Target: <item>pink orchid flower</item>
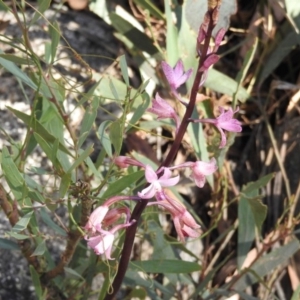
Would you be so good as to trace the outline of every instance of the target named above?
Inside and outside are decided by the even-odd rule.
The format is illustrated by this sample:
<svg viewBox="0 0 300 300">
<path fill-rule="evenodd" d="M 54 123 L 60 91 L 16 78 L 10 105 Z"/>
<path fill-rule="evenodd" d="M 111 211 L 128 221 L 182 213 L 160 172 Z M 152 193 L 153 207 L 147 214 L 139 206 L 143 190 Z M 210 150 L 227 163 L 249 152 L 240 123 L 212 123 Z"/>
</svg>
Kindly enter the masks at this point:
<svg viewBox="0 0 300 300">
<path fill-rule="evenodd" d="M 159 120 L 160 119 L 169 118 L 174 119 L 174 120 L 176 124 L 176 130 L 178 130 L 180 123 L 179 117 L 174 109 L 169 103 L 159 96 L 158 92 L 155 96 L 155 97 L 152 102 L 152 107 L 148 109 L 147 110 L 147 111 L 157 115 Z"/>
<path fill-rule="evenodd" d="M 223 107 L 219 107 L 220 113 L 219 117 L 218 117 L 214 119 L 209 119 L 190 120 L 193 122 L 209 123 L 214 125 L 217 128 L 221 135 L 221 139 L 219 148 L 224 148 L 227 142 L 226 137 L 224 130 L 228 131 L 229 132 L 240 132 L 242 131 L 241 122 L 236 119 L 233 118 L 234 114 L 239 111 L 239 110 L 238 106 L 233 112 L 233 108 L 229 108 L 225 113 L 225 111 Z"/>
<path fill-rule="evenodd" d="M 109 208 L 107 205 L 104 205 L 97 207 L 91 214 L 87 223 L 84 228 L 85 230 L 90 231 L 94 234 L 97 230 L 101 229 L 101 225 L 105 217 L 108 212 Z"/>
<path fill-rule="evenodd" d="M 111 253 L 114 240 L 117 231 L 123 228 L 125 228 L 131 226 L 135 221 L 136 220 L 131 220 L 133 221 L 123 224 L 121 224 L 117 225 L 110 230 L 108 231 L 102 229 L 98 229 L 96 232 L 100 234 L 96 234 L 90 237 L 85 237 L 86 240 L 89 247 L 94 250 L 95 254 L 100 255 L 104 254 L 107 260 L 113 260 L 113 258 L 111 258 Z"/>
<path fill-rule="evenodd" d="M 182 164 L 168 168 L 172 170 L 180 168 L 190 168 L 192 172 L 191 176 L 197 186 L 201 188 L 203 187 L 206 181 L 205 175 L 206 176 L 213 174 L 217 169 L 216 161 L 214 157 L 208 162 L 199 161 L 193 162 L 186 162 Z"/>
<path fill-rule="evenodd" d="M 163 61 L 162 64 L 162 68 L 167 80 L 170 85 L 172 91 L 177 91 L 175 90 L 179 87 L 188 80 L 192 73 L 192 69 L 190 69 L 186 72 L 184 72 L 184 69 L 182 60 L 179 60 L 173 69 L 170 65 Z"/>
<path fill-rule="evenodd" d="M 145 177 L 147 182 L 151 184 L 140 192 L 138 192 L 138 196 L 143 199 L 151 199 L 154 195 L 162 190 L 162 187 L 167 187 L 176 185 L 179 181 L 180 178 L 179 175 L 172 178 L 171 177 L 171 171 L 167 168 L 162 168 L 163 174 L 160 178 L 158 176 L 151 166 L 147 165 L 146 166 L 145 173 Z"/>
<path fill-rule="evenodd" d="M 201 188 L 203 187 L 206 181 L 205 175 L 206 176 L 213 174 L 217 169 L 216 161 L 215 158 L 213 158 L 209 161 L 211 162 L 196 161 L 191 167 L 192 171 L 192 175 L 191 176 L 198 187 Z"/>
<path fill-rule="evenodd" d="M 168 196 L 166 193 L 160 193 L 160 197 L 159 201 L 155 202 L 151 202 L 147 204 L 148 206 L 155 205 L 159 205 L 165 208 L 171 215 L 173 219 L 174 225 L 179 238 L 181 242 L 185 242 L 185 237 L 190 237 L 195 238 L 199 237 L 201 233 L 199 231 L 200 225 L 198 225 L 192 216 L 182 204 Z M 162 201 L 162 195 L 164 194 L 165 199 Z"/>
</svg>

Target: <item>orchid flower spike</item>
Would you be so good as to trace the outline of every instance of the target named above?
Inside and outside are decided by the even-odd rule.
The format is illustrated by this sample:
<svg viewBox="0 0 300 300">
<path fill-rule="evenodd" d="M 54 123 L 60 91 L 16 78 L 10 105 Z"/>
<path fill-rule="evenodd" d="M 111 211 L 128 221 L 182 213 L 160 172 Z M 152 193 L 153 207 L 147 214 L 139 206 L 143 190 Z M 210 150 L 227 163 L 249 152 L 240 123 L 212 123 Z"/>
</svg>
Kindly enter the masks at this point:
<svg viewBox="0 0 300 300">
<path fill-rule="evenodd" d="M 175 90 L 179 87 L 188 80 L 192 73 L 192 69 L 190 69 L 186 72 L 184 72 L 184 69 L 182 60 L 179 60 L 173 69 L 170 65 L 163 61 L 162 64 L 162 68 L 167 80 L 170 85 L 172 91 L 177 91 Z"/>
<path fill-rule="evenodd" d="M 176 132 L 178 129 L 180 124 L 180 120 L 176 112 L 172 106 L 169 103 L 159 96 L 158 92 L 155 96 L 155 97 L 152 102 L 152 107 L 148 109 L 147 110 L 147 111 L 157 115 L 159 120 L 160 119 L 169 118 L 174 119 L 174 120 L 176 124 Z"/>
<path fill-rule="evenodd" d="M 138 192 L 138 196 L 143 199 L 151 199 L 156 193 L 161 192 L 163 187 L 167 187 L 176 185 L 179 181 L 180 178 L 179 175 L 171 178 L 171 172 L 168 168 L 164 168 L 162 169 L 163 173 L 163 175 L 159 177 L 150 165 L 146 165 L 145 174 L 146 181 L 150 184 L 149 186 L 144 189 L 140 192 Z"/>
</svg>

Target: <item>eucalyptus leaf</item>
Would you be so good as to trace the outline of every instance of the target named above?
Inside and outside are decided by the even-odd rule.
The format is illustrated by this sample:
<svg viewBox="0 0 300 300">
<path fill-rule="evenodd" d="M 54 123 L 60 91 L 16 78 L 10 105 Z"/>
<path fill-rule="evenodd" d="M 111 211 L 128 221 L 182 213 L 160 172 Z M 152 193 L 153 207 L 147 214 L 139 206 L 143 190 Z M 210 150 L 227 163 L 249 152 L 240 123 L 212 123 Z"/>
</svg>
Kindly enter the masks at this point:
<svg viewBox="0 0 300 300">
<path fill-rule="evenodd" d="M 40 300 L 42 300 L 43 292 L 40 280 L 39 275 L 32 264 L 28 267 L 30 268 L 30 272 L 32 280 L 32 282 L 34 286 L 37 297 Z"/>
<path fill-rule="evenodd" d="M 44 17 L 43 13 L 50 7 L 51 1 L 52 0 L 44 0 L 42 1 L 38 1 L 39 3 L 38 7 L 35 10 L 35 12 L 30 22 L 30 26 L 34 24 L 39 18 Z"/>
<path fill-rule="evenodd" d="M 45 252 L 47 248 L 46 247 L 45 240 L 44 240 L 40 243 L 39 243 L 34 251 L 31 255 L 32 256 L 39 256 L 44 255 Z"/>
<path fill-rule="evenodd" d="M 280 265 L 286 262 L 295 252 L 299 250 L 300 244 L 298 240 L 295 239 L 287 244 L 275 249 L 269 253 L 257 260 L 252 267 L 250 272 L 245 273 L 234 285 L 233 288 L 237 290 L 242 291 L 248 287 L 255 283 L 261 278 L 263 281 L 263 277 L 269 274 L 274 270 Z"/>
<path fill-rule="evenodd" d="M 49 25 L 49 32 L 51 39 L 51 58 L 50 62 L 51 64 L 54 63 L 54 62 L 60 39 L 60 35 L 61 35 L 58 22 L 56 21 L 53 22 L 53 23 Z"/>
<path fill-rule="evenodd" d="M 171 7 L 168 0 L 164 0 L 165 12 L 167 23 L 167 32 L 166 36 L 167 50 L 167 59 L 168 63 L 172 66 L 176 64 L 179 58 L 178 43 L 178 31 L 174 23 L 173 13 L 171 9 Z"/>
<path fill-rule="evenodd" d="M 120 193 L 127 188 L 129 188 L 138 180 L 144 176 L 144 171 L 138 171 L 129 175 L 124 176 L 121 178 L 108 185 L 108 187 L 107 189 L 101 197 L 104 198 L 108 198 L 114 195 L 116 195 Z"/>
<path fill-rule="evenodd" d="M 101 143 L 109 157 L 112 157 L 112 150 L 111 143 L 110 139 L 108 135 L 105 131 L 107 127 L 111 124 L 111 121 L 107 120 L 102 122 L 98 129 L 98 135 Z"/>
<path fill-rule="evenodd" d="M 39 210 L 40 214 L 40 215 L 44 223 L 52 229 L 57 233 L 62 236 L 66 237 L 67 235 L 67 233 L 59 226 L 52 220 L 49 214 L 46 209 L 47 208 L 42 208 Z"/>
<path fill-rule="evenodd" d="M 122 145 L 123 138 L 123 134 L 120 122 L 121 121 L 117 120 L 110 124 L 110 130 L 109 134 L 110 140 L 112 144 L 114 147 L 115 154 L 117 157 L 120 153 Z"/>
<path fill-rule="evenodd" d="M 0 249 L 13 250 L 20 250 L 19 246 L 18 245 L 18 244 L 13 241 L 9 239 L 4 238 L 0 238 Z"/>
<path fill-rule="evenodd" d="M 120 66 L 122 75 L 125 82 L 128 87 L 129 85 L 129 79 L 128 72 L 128 68 L 125 55 L 121 55 L 123 56 L 120 56 L 119 61 Z"/>
<path fill-rule="evenodd" d="M 250 182 L 243 188 L 241 192 L 241 196 L 238 207 L 238 217 L 239 221 L 238 234 L 238 265 L 239 269 L 241 268 L 251 247 L 255 237 L 255 227 L 260 232 L 263 223 L 266 217 L 267 213 L 267 207 L 261 201 L 259 194 L 262 187 L 266 186 L 269 181 L 274 177 L 273 173 L 265 176 L 254 182 Z"/>
<path fill-rule="evenodd" d="M 43 137 L 43 139 L 50 143 L 54 143 L 56 139 L 53 135 L 49 133 L 49 132 L 39 121 L 28 115 L 24 113 L 14 109 L 10 107 L 6 107 L 20 119 L 28 126 L 33 129 L 33 131 L 37 133 L 41 136 Z M 59 149 L 66 153 L 67 154 L 73 157 L 72 153 L 60 142 L 59 143 Z"/>
<path fill-rule="evenodd" d="M 12 229 L 13 232 L 18 233 L 26 229 L 28 225 L 33 214 L 33 211 L 30 211 L 21 218 L 19 220 L 14 226 Z"/>
<path fill-rule="evenodd" d="M 75 270 L 68 267 L 64 267 L 64 270 L 67 276 L 67 277 L 77 279 L 84 280 L 84 278 L 77 272 Z"/>
<path fill-rule="evenodd" d="M 189 273 L 197 271 L 200 271 L 201 268 L 199 264 L 197 263 L 187 261 L 179 260 L 169 260 L 166 259 L 162 260 L 158 260 L 136 261 L 131 261 L 129 265 L 129 268 L 133 270 L 139 271 L 143 270 L 143 272 L 156 273 Z"/>
</svg>

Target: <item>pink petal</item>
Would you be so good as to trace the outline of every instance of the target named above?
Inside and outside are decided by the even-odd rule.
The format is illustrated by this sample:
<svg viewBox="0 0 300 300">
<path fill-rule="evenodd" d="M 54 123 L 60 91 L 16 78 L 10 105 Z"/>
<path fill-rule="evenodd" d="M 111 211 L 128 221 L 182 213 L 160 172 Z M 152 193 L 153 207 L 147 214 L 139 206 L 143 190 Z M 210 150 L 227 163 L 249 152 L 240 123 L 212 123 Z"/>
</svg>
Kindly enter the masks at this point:
<svg viewBox="0 0 300 300">
<path fill-rule="evenodd" d="M 206 180 L 204 175 L 202 174 L 198 174 L 197 176 L 194 174 L 193 173 L 192 178 L 193 178 L 196 185 L 200 188 L 202 188 L 204 185 Z"/>
<path fill-rule="evenodd" d="M 108 234 L 104 236 L 103 236 L 101 240 L 96 246 L 92 247 L 96 254 L 99 255 L 106 253 L 107 250 L 110 249 L 111 249 L 114 239 L 114 235 L 112 234 Z M 108 258 L 107 256 L 108 259 L 110 259 L 110 253 Z"/>
<path fill-rule="evenodd" d="M 100 206 L 95 209 L 90 216 L 88 221 L 84 228 L 87 230 L 91 230 L 94 232 L 96 231 L 96 227 L 99 223 L 101 226 L 101 224 L 109 209 L 108 206 L 102 205 L 104 206 Z"/>
<path fill-rule="evenodd" d="M 161 64 L 162 66 L 163 71 L 168 82 L 169 82 L 170 86 L 174 86 L 175 84 L 174 72 L 173 69 L 170 65 L 163 61 Z"/>
<path fill-rule="evenodd" d="M 157 175 L 153 169 L 150 165 L 146 165 L 145 170 L 145 176 L 146 180 L 148 183 L 152 183 L 152 182 L 157 180 L 158 179 Z"/>
<path fill-rule="evenodd" d="M 178 217 L 174 217 L 174 219 L 173 220 L 176 231 L 181 242 L 185 242 L 184 233 L 183 234 L 182 229 L 180 221 Z"/>
<path fill-rule="evenodd" d="M 218 126 L 216 126 L 219 131 L 221 135 L 221 139 L 220 143 L 219 148 L 224 148 L 226 144 L 227 141 L 226 136 L 223 130 Z"/>
<path fill-rule="evenodd" d="M 193 172 L 197 174 L 209 175 L 213 173 L 217 170 L 216 162 L 215 158 L 213 158 L 209 161 L 211 162 L 196 161 L 193 167 Z"/>
<path fill-rule="evenodd" d="M 182 60 L 181 59 L 179 60 L 178 61 L 174 68 L 174 74 L 175 76 L 173 77 L 178 78 L 184 73 L 184 69 Z"/>
<path fill-rule="evenodd" d="M 182 230 L 185 236 L 187 236 L 193 238 L 198 238 L 201 234 L 200 232 L 193 229 L 185 225 L 183 225 Z"/>
<path fill-rule="evenodd" d="M 188 226 L 189 227 L 190 227 L 194 229 L 196 229 L 200 228 L 200 225 L 196 223 L 196 222 L 192 215 L 186 210 L 185 211 L 181 218 L 182 222 Z"/>
<path fill-rule="evenodd" d="M 150 199 L 154 196 L 157 191 L 153 185 L 151 184 L 140 192 L 138 192 L 138 196 L 143 199 Z"/>
<path fill-rule="evenodd" d="M 180 178 L 179 174 L 178 176 L 176 176 L 172 178 L 166 179 L 161 179 L 160 177 L 159 181 L 161 185 L 161 186 L 165 187 L 174 186 L 179 182 Z"/>
<path fill-rule="evenodd" d="M 239 121 L 235 119 L 232 119 L 226 122 L 222 122 L 221 124 L 218 125 L 221 127 L 225 130 L 232 132 L 241 132 L 242 130 L 241 124 L 240 121 Z"/>
</svg>

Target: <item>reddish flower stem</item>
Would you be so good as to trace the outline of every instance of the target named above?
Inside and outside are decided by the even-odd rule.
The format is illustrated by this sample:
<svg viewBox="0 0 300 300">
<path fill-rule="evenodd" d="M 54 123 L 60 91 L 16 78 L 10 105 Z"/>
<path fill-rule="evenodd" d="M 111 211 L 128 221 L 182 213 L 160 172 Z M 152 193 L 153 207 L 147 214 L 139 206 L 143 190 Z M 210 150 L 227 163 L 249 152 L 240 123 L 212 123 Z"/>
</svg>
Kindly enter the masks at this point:
<svg viewBox="0 0 300 300">
<path fill-rule="evenodd" d="M 191 117 L 195 106 L 197 93 L 198 93 L 200 83 L 204 72 L 200 71 L 206 58 L 208 54 L 209 43 L 212 36 L 212 32 L 215 25 L 213 19 L 213 14 L 217 8 L 208 10 L 211 16 L 206 35 L 201 56 L 199 62 L 196 75 L 194 81 L 191 92 L 190 99 L 189 103 L 187 104 L 186 111 L 181 123 L 174 141 L 170 150 L 166 158 L 162 163 L 160 167 L 168 167 L 173 161 L 175 157 L 178 152 Z M 112 293 L 106 295 L 105 300 L 112 300 L 120 288 L 128 266 L 136 232 L 138 224 L 142 213 L 147 206 L 148 200 L 144 200 L 136 204 L 131 216 L 131 220 L 136 220 L 136 222 L 126 230 L 126 234 L 119 264 L 118 270 L 112 285 Z"/>
</svg>

